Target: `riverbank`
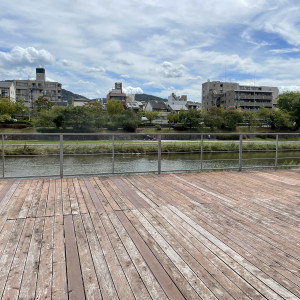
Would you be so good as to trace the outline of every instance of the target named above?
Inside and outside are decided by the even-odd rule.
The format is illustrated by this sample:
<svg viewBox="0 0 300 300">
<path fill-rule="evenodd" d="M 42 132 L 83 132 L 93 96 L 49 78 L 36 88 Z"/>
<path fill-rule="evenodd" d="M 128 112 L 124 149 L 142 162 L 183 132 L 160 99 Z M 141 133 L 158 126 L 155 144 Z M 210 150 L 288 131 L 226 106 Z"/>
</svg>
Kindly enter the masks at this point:
<svg viewBox="0 0 300 300">
<path fill-rule="evenodd" d="M 20 144 L 7 145 L 5 148 L 5 155 L 44 155 L 59 154 L 60 149 L 58 143 L 51 145 L 47 144 L 45 145 L 41 144 L 37 145 L 24 143 L 19 145 Z M 101 142 L 94 145 L 92 144 L 64 144 L 63 150 L 64 154 L 91 154 L 112 153 L 112 142 Z M 114 153 L 139 154 L 149 154 L 158 152 L 157 142 L 145 143 L 140 142 L 131 144 L 127 141 L 126 143 L 116 143 L 114 146 Z M 166 144 L 162 143 L 162 153 L 186 153 L 201 152 L 201 141 L 192 142 L 170 142 Z M 203 152 L 239 152 L 239 143 L 236 141 L 221 142 L 217 141 L 205 141 L 203 144 Z M 276 141 L 243 141 L 243 151 L 276 151 Z M 284 141 L 278 143 L 278 150 L 286 150 L 295 151 L 300 150 L 300 141 Z"/>
</svg>

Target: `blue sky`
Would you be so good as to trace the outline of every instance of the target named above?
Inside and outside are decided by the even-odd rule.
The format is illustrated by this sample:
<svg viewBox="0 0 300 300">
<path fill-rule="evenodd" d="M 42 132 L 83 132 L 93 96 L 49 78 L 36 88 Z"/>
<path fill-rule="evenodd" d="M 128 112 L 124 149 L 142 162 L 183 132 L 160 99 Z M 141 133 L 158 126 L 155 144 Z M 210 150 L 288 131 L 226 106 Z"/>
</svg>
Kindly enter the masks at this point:
<svg viewBox="0 0 300 300">
<path fill-rule="evenodd" d="M 42 0 L 38 2 L 23 0 L 17 4 L 10 0 L 0 0 L 0 80 L 35 78 L 35 67 L 45 67 L 47 79 L 61 82 L 64 88 L 91 98 L 105 97 L 116 81 L 122 81 L 124 89 L 129 93 L 148 93 L 166 98 L 172 91 L 179 95 L 186 94 L 190 100 L 201 101 L 201 84 L 208 80 L 224 80 L 250 84 L 278 86 L 280 90 L 300 90 L 300 2 L 295 0 L 200 0 L 162 0 L 126 0 L 91 0 L 87 2 L 82 0 Z"/>
</svg>

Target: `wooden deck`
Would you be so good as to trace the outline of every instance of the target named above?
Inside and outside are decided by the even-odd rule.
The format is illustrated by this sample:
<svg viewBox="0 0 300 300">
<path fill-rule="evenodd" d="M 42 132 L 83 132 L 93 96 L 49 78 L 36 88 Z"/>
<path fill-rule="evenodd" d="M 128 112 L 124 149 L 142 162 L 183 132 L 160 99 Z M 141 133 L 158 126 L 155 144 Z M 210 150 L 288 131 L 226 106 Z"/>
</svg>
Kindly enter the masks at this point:
<svg viewBox="0 0 300 300">
<path fill-rule="evenodd" d="M 79 178 L 11 181 L 0 181 L 0 299 L 9 299 L 133 299 L 300 299 L 300 170 L 285 170 L 283 171 L 219 172 L 188 174 Z"/>
</svg>

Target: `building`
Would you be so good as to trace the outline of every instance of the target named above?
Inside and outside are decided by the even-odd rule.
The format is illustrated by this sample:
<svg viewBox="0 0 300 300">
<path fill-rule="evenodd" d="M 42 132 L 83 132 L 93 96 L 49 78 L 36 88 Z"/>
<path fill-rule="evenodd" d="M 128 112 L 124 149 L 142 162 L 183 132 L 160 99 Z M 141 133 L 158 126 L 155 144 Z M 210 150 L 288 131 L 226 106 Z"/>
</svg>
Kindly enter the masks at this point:
<svg viewBox="0 0 300 300">
<path fill-rule="evenodd" d="M 237 83 L 233 83 L 217 81 L 208 81 L 202 84 L 202 107 L 204 111 L 208 111 L 212 107 L 216 106 L 217 107 L 223 106 L 225 108 L 232 107 L 239 108 L 244 111 L 244 110 L 248 110 L 253 111 L 257 110 L 261 107 L 271 108 L 276 107 L 279 93 L 278 87 L 258 86 L 253 86 L 241 85 Z"/>
<path fill-rule="evenodd" d="M 187 105 L 187 95 L 178 96 L 177 97 L 175 93 L 172 93 L 168 98 L 167 104 L 169 108 L 169 110 L 174 111 L 186 110 L 188 109 L 186 105 Z"/>
<path fill-rule="evenodd" d="M 68 101 L 62 101 L 62 94 L 61 89 L 62 85 L 58 82 L 54 82 L 46 81 L 45 70 L 44 68 L 36 68 L 36 80 L 13 80 L 16 90 L 16 101 L 20 101 L 22 98 L 25 103 L 27 107 L 32 108 L 33 106 L 33 102 L 42 96 L 47 98 L 55 105 L 66 106 Z"/>
<path fill-rule="evenodd" d="M 9 98 L 12 102 L 16 102 L 16 91 L 15 86 L 13 82 L 5 81 L 0 81 L 0 97 L 3 98 Z"/>
<path fill-rule="evenodd" d="M 107 102 L 111 99 L 113 98 L 114 100 L 119 101 L 123 104 L 123 105 L 125 109 L 126 103 L 126 95 L 127 94 L 123 93 L 122 87 L 122 83 L 120 82 L 116 82 L 115 84 L 115 88 L 110 91 L 107 95 L 106 98 Z"/>
</svg>

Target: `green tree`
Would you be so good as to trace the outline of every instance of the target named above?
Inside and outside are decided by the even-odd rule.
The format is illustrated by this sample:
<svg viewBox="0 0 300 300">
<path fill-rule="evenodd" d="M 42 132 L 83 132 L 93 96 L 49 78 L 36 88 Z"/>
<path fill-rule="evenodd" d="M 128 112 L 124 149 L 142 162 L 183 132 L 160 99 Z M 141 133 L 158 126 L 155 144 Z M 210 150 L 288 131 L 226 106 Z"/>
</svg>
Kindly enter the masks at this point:
<svg viewBox="0 0 300 300">
<path fill-rule="evenodd" d="M 270 129 L 288 129 L 293 127 L 291 115 L 286 111 L 282 110 L 269 109 L 265 108 L 261 108 L 257 113 L 258 117 L 266 124 L 272 128 Z"/>
<path fill-rule="evenodd" d="M 255 113 L 251 111 L 244 111 L 243 114 L 243 119 L 244 123 L 247 123 L 249 128 L 251 128 L 257 125 L 257 119 Z"/>
<path fill-rule="evenodd" d="M 193 109 L 194 110 L 191 110 L 185 111 L 183 115 L 184 115 L 183 122 L 185 128 L 199 128 L 201 125 L 201 112 L 202 111 Z"/>
<path fill-rule="evenodd" d="M 145 116 L 149 121 L 151 125 L 152 123 L 152 121 L 155 120 L 156 117 L 159 116 L 159 112 L 157 111 L 145 111 Z"/>
<path fill-rule="evenodd" d="M 112 98 L 112 99 L 109 100 L 107 104 L 107 111 L 110 116 L 115 116 L 120 114 L 124 109 L 124 108 L 121 102 L 119 101 L 117 101 Z"/>
<path fill-rule="evenodd" d="M 243 117 L 242 112 L 234 108 L 229 107 L 229 108 L 226 109 L 223 114 L 223 125 L 224 129 L 230 130 L 233 131 L 236 129 L 238 123 L 240 123 L 243 121 Z"/>
<path fill-rule="evenodd" d="M 53 104 L 48 98 L 42 96 L 35 100 L 33 104 L 33 108 L 35 112 L 35 113 L 39 114 L 42 110 L 50 110 L 52 108 Z"/>
<path fill-rule="evenodd" d="M 220 107 L 221 108 L 215 107 L 211 107 L 209 111 L 208 112 L 204 114 L 203 118 L 205 126 L 210 128 L 213 130 L 216 128 L 221 129 L 224 125 L 224 108 Z"/>
<path fill-rule="evenodd" d="M 285 92 L 279 96 L 279 98 L 277 106 L 278 108 L 287 112 L 292 116 L 293 120 L 298 128 L 300 127 L 300 92 Z"/>
<path fill-rule="evenodd" d="M 0 101 L 0 113 L 1 115 L 6 114 L 12 116 L 10 117 L 14 117 L 17 111 L 17 104 L 9 99 L 10 98 L 1 98 Z"/>
</svg>

